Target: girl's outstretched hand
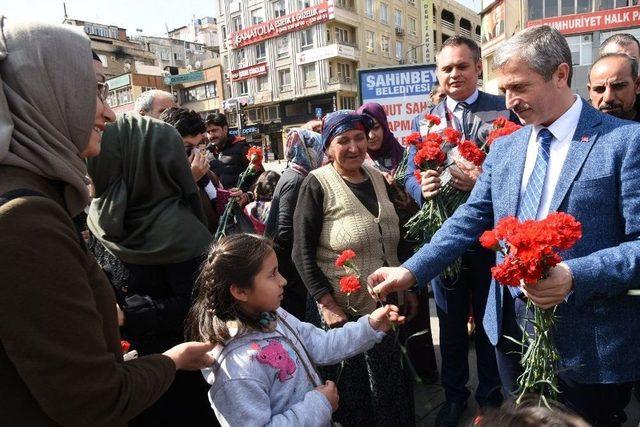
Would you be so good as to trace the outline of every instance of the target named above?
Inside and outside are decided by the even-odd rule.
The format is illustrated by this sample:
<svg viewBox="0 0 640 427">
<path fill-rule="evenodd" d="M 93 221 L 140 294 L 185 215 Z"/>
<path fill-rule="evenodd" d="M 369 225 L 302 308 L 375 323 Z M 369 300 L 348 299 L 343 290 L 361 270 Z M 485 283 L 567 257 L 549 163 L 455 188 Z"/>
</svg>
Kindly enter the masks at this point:
<svg viewBox="0 0 640 427">
<path fill-rule="evenodd" d="M 405 321 L 405 316 L 400 316 L 398 306 L 388 304 L 373 311 L 369 318 L 369 323 L 374 330 L 386 332 L 391 329 L 391 325 L 402 325 Z"/>
</svg>

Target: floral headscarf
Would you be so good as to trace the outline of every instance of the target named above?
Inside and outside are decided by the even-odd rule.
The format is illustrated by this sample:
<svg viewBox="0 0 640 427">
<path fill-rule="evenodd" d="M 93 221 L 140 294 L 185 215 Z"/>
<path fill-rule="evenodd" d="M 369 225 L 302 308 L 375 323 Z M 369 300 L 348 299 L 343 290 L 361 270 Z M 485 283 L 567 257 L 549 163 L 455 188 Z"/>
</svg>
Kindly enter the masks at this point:
<svg viewBox="0 0 640 427">
<path fill-rule="evenodd" d="M 286 144 L 286 157 L 289 162 L 289 166 L 298 173 L 305 176 L 311 171 L 322 165 L 324 158 L 323 148 L 320 134 L 312 131 L 299 128 L 296 128 L 289 131 Z"/>
</svg>

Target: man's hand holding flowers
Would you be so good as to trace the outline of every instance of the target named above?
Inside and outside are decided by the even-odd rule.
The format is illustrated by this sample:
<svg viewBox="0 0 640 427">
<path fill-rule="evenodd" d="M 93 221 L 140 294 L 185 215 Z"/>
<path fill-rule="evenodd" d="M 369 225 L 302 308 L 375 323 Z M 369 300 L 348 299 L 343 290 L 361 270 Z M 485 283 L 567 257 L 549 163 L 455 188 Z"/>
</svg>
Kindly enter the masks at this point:
<svg viewBox="0 0 640 427">
<path fill-rule="evenodd" d="M 549 309 L 565 301 L 567 297 L 573 289 L 573 279 L 572 274 L 568 266 L 564 263 L 560 263 L 554 267 L 550 268 L 548 272 L 548 276 L 534 284 L 524 284 L 522 287 L 524 294 L 537 306 L 544 309 Z"/>
</svg>

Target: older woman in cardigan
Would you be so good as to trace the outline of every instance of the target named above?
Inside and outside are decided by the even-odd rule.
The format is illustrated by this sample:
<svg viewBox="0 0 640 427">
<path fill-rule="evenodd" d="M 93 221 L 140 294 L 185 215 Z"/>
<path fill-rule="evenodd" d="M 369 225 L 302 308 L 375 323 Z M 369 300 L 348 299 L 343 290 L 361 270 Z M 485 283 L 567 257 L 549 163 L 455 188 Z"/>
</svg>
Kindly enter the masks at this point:
<svg viewBox="0 0 640 427">
<path fill-rule="evenodd" d="M 293 259 L 310 294 L 317 302 L 324 326 L 328 328 L 338 326 L 351 318 L 370 313 L 375 309 L 376 303 L 369 295 L 363 282 L 360 291 L 347 295 L 339 291 L 339 279 L 345 273 L 335 267 L 334 262 L 344 249 L 353 249 L 357 255 L 355 261 L 363 278 L 367 277 L 369 271 L 384 265 L 398 265 L 397 249 L 400 238 L 399 220 L 389 196 L 389 189 L 382 174 L 372 167 L 364 165 L 367 149 L 367 134 L 373 124 L 370 118 L 347 110 L 330 113 L 323 122 L 322 142 L 330 163 L 309 173 L 302 184 L 294 217 L 294 236 Z M 412 425 L 414 420 L 410 380 L 403 372 L 400 361 L 400 352 L 394 336 L 390 334 L 370 351 L 347 360 L 340 369 L 341 373 L 337 382 L 340 395 L 340 406 L 333 419 L 346 426 L 377 425 Z M 327 376 L 337 379 L 335 368 Z"/>
</svg>

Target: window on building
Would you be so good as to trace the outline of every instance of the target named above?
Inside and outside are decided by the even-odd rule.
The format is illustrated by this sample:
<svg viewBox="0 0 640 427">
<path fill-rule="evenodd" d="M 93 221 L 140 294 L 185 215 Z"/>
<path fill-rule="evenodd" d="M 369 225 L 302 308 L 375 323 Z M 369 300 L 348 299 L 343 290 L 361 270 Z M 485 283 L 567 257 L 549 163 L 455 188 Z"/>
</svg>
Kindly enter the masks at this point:
<svg viewBox="0 0 640 427">
<path fill-rule="evenodd" d="M 269 77 L 267 76 L 261 76 L 257 78 L 257 81 L 258 91 L 269 91 L 270 89 L 269 81 Z"/>
<path fill-rule="evenodd" d="M 237 82 L 238 91 L 239 95 L 247 95 L 249 92 L 248 85 L 248 81 L 246 80 L 241 80 L 243 81 Z"/>
<path fill-rule="evenodd" d="M 565 0 L 561 1 L 561 14 L 564 15 L 571 15 L 576 13 L 575 1 L 573 0 Z"/>
<path fill-rule="evenodd" d="M 408 46 L 407 54 L 407 59 L 409 63 L 416 63 L 417 61 L 417 46 Z"/>
<path fill-rule="evenodd" d="M 558 0 L 544 0 L 544 16 L 545 18 L 550 17 L 554 17 L 558 16 L 559 12 L 558 7 Z"/>
<path fill-rule="evenodd" d="M 566 37 L 567 42 L 571 52 L 573 65 L 590 65 L 592 62 L 592 34 L 582 35 Z"/>
<path fill-rule="evenodd" d="M 302 71 L 305 83 L 305 86 L 313 84 L 317 83 L 316 82 L 316 70 L 315 63 L 310 63 L 312 64 L 306 64 L 302 66 Z"/>
<path fill-rule="evenodd" d="M 375 50 L 375 33 L 371 31 L 367 30 L 365 32 L 366 48 L 367 52 L 373 53 Z"/>
<path fill-rule="evenodd" d="M 233 30 L 234 31 L 238 31 L 242 29 L 243 28 L 242 24 L 242 20 L 240 16 L 235 16 L 237 17 L 233 17 L 231 21 L 231 27 Z"/>
<path fill-rule="evenodd" d="M 389 37 L 385 36 L 381 36 L 381 51 L 383 55 L 388 57 L 390 52 L 390 41 Z"/>
<path fill-rule="evenodd" d="M 335 37 L 335 41 L 339 43 L 348 43 L 349 41 L 349 32 L 347 29 L 340 27 L 335 27 L 334 29 Z"/>
<path fill-rule="evenodd" d="M 102 63 L 103 67 L 108 67 L 108 59 L 106 55 L 102 54 L 97 54 L 100 59 L 101 63 Z"/>
<path fill-rule="evenodd" d="M 305 50 L 313 47 L 313 34 L 314 28 L 309 28 L 300 32 L 301 36 L 301 46 L 302 50 Z"/>
<path fill-rule="evenodd" d="M 285 15 L 286 13 L 285 5 L 284 0 L 277 0 L 277 1 L 273 3 L 274 12 L 274 16 L 277 18 Z"/>
<path fill-rule="evenodd" d="M 403 22 L 402 15 L 402 11 L 395 9 L 395 24 L 396 28 L 403 28 Z"/>
<path fill-rule="evenodd" d="M 302 9 L 307 8 L 311 6 L 311 0 L 299 0 L 297 1 L 298 9 Z"/>
<path fill-rule="evenodd" d="M 262 61 L 266 60 L 266 42 L 261 42 L 263 43 L 256 44 L 255 47 L 255 51 L 256 61 Z"/>
<path fill-rule="evenodd" d="M 396 45 L 395 54 L 397 60 L 402 60 L 403 58 L 403 43 L 400 41 L 396 41 Z"/>
<path fill-rule="evenodd" d="M 384 3 L 380 3 L 380 22 L 386 25 L 389 21 L 389 18 L 388 5 Z"/>
<path fill-rule="evenodd" d="M 528 0 L 528 19 L 532 20 L 543 19 L 543 0 Z"/>
<path fill-rule="evenodd" d="M 200 85 L 186 89 L 182 90 L 182 97 L 184 100 L 184 102 L 191 102 L 200 101 L 208 99 L 216 98 L 216 85 L 214 81 L 209 83 Z"/>
<path fill-rule="evenodd" d="M 253 122 L 258 122 L 262 120 L 262 108 L 251 108 L 253 109 L 248 109 L 246 110 L 246 114 L 248 121 Z"/>
<path fill-rule="evenodd" d="M 413 17 L 409 17 L 408 20 L 408 30 L 410 34 L 415 35 L 416 35 L 416 27 L 417 29 L 416 23 L 416 19 Z"/>
<path fill-rule="evenodd" d="M 290 52 L 289 51 L 289 36 L 285 35 L 280 37 L 276 39 L 277 54 L 278 58 L 283 58 L 289 56 Z"/>
<path fill-rule="evenodd" d="M 353 110 L 355 109 L 356 101 L 355 97 L 351 97 L 343 96 L 341 98 L 341 108 L 344 109 Z"/>
<path fill-rule="evenodd" d="M 592 11 L 592 1 L 590 0 L 577 0 L 576 3 L 576 13 L 587 13 Z"/>
<path fill-rule="evenodd" d="M 289 69 L 280 69 L 282 70 L 278 70 L 278 80 L 280 88 L 280 91 L 284 91 L 291 90 L 291 73 Z"/>
<path fill-rule="evenodd" d="M 238 49 L 235 51 L 236 61 L 239 64 L 241 64 L 245 62 L 246 57 L 244 48 L 240 48 L 242 49 Z"/>
<path fill-rule="evenodd" d="M 343 63 L 339 62 L 338 64 L 337 62 L 337 75 L 340 80 L 340 81 L 350 83 L 352 80 L 352 65 L 349 63 Z"/>
<path fill-rule="evenodd" d="M 251 10 L 250 14 L 251 16 L 251 24 L 254 25 L 264 22 L 264 15 L 263 8 L 256 8 L 258 9 Z"/>
<path fill-rule="evenodd" d="M 374 19 L 374 12 L 373 0 L 365 0 L 365 15 L 367 18 Z"/>
<path fill-rule="evenodd" d="M 279 110 L 277 105 L 272 105 L 274 106 L 268 106 L 264 108 L 264 120 L 270 120 L 279 119 Z"/>
<path fill-rule="evenodd" d="M 115 91 L 115 96 L 117 100 L 117 104 L 115 105 L 120 105 L 127 104 L 133 102 L 131 86 L 125 88 L 119 89 Z"/>
</svg>

